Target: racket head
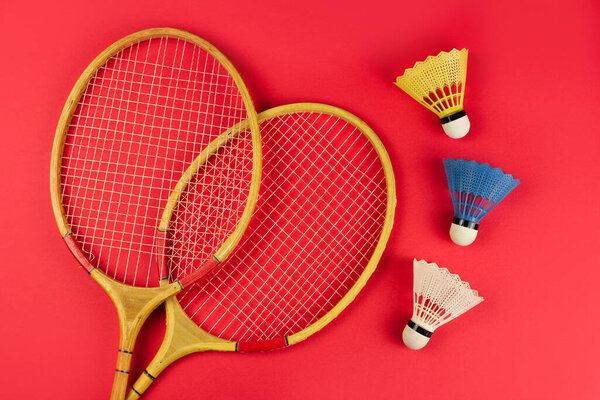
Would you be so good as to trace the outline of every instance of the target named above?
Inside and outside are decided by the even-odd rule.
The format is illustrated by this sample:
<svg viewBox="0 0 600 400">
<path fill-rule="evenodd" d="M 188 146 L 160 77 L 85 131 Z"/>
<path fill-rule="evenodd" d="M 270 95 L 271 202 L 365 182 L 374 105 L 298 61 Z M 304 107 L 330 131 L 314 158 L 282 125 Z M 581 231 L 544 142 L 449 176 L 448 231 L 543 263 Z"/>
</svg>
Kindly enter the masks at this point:
<svg viewBox="0 0 600 400">
<path fill-rule="evenodd" d="M 223 340 L 236 343 L 226 349 L 242 351 L 262 351 L 298 343 L 323 328 L 348 306 L 364 286 L 381 258 L 392 228 L 396 202 L 394 175 L 389 157 L 382 143 L 366 123 L 347 111 L 329 105 L 313 103 L 299 103 L 274 108 L 259 114 L 263 148 L 263 171 L 261 189 L 254 216 L 239 245 L 229 258 L 203 280 L 192 285 L 174 299 L 167 302 L 168 310 L 181 307 L 198 329 L 211 335 L 215 349 L 223 350 Z M 201 335 L 196 346 L 187 347 L 185 353 L 207 350 L 206 335 Z"/>
<path fill-rule="evenodd" d="M 162 215 L 175 186 L 192 161 L 223 133 L 244 120 L 247 133 L 239 145 L 251 148 L 244 164 L 249 170 L 246 186 L 237 190 L 239 208 L 235 213 L 237 221 L 228 224 L 226 237 L 212 247 L 211 252 L 224 259 L 235 246 L 249 222 L 255 205 L 260 181 L 261 149 L 256 112 L 247 89 L 238 72 L 224 55 L 207 41 L 188 32 L 171 28 L 152 28 L 129 35 L 108 47 L 84 70 L 68 97 L 57 126 L 51 158 L 50 182 L 53 211 L 60 232 L 70 250 L 88 272 L 98 267 L 105 274 L 118 281 L 134 286 L 155 286 L 159 283 L 161 259 L 166 251 L 158 229 Z M 213 231 L 208 230 L 204 236 L 209 238 Z"/>
</svg>

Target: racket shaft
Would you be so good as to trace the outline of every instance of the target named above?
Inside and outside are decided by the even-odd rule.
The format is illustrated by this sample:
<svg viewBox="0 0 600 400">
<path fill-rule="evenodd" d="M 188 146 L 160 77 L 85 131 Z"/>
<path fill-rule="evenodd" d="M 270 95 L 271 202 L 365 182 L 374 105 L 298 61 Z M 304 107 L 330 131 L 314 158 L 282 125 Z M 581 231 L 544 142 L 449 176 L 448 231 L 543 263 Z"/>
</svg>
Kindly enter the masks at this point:
<svg viewBox="0 0 600 400">
<path fill-rule="evenodd" d="M 116 369 L 111 395 L 111 400 L 124 399 L 126 390 L 128 383 L 129 374 L 129 370 L 131 362 L 131 352 L 125 353 L 120 350 L 118 354 L 117 364 Z"/>
<path fill-rule="evenodd" d="M 126 400 L 134 400 L 139 399 L 151 384 L 155 377 L 151 377 L 147 375 L 147 371 L 144 372 L 133 385 L 131 389 L 127 395 Z"/>
<path fill-rule="evenodd" d="M 201 351 L 217 350 L 218 351 L 236 351 L 236 344 L 230 341 L 221 339 L 198 329 L 196 325 L 189 319 L 174 296 L 166 300 L 166 329 L 165 336 L 159 350 L 152 361 L 131 387 L 131 389 L 127 395 L 127 400 L 131 400 L 138 399 L 164 370 L 166 368 L 174 362 L 188 354 Z"/>
</svg>

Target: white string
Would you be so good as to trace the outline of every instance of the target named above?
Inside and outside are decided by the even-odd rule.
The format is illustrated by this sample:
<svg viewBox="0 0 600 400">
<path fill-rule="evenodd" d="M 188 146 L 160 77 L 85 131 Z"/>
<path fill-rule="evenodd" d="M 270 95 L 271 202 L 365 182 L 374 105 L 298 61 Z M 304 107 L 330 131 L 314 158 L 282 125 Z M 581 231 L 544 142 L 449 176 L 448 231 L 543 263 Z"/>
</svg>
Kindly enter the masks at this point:
<svg viewBox="0 0 600 400">
<path fill-rule="evenodd" d="M 211 333 L 230 340 L 247 341 L 265 340 L 299 331 L 312 323 L 333 307 L 355 282 L 368 262 L 381 233 L 386 210 L 386 186 L 381 164 L 372 146 L 359 130 L 335 116 L 314 113 L 286 114 L 261 123 L 261 135 L 263 139 L 263 181 L 255 215 L 239 246 L 208 281 L 193 286 L 179 297 L 186 312 L 199 326 Z M 343 224 L 334 219 L 344 217 Z"/>
<path fill-rule="evenodd" d="M 158 282 L 158 257 L 171 251 L 157 246 L 158 223 L 171 191 L 189 165 L 212 140 L 247 117 L 245 104 L 234 80 L 215 58 L 199 47 L 180 39 L 155 38 L 135 44 L 112 57 L 90 81 L 72 118 L 64 149 L 61 169 L 62 199 L 66 217 L 72 232 L 92 261 L 111 276 L 136 286 L 156 286 Z M 252 168 L 252 137 L 248 135 L 231 143 L 246 149 L 222 155 L 218 152 L 210 158 L 211 168 L 204 168 L 202 173 L 211 172 L 212 176 L 194 180 L 190 187 L 210 212 L 211 219 L 195 225 L 194 237 L 208 253 L 216 251 L 233 230 L 246 204 Z M 194 259 L 194 266 L 200 265 L 203 260 Z"/>
</svg>

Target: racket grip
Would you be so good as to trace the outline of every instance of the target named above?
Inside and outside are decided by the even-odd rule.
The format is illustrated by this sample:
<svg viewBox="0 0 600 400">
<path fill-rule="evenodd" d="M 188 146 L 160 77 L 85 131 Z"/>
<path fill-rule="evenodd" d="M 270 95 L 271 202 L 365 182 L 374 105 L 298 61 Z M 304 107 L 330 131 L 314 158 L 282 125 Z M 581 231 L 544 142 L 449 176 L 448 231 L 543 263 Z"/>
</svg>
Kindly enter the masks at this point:
<svg viewBox="0 0 600 400">
<path fill-rule="evenodd" d="M 148 388 L 151 385 L 155 378 L 156 377 L 149 374 L 148 371 L 144 371 L 141 375 L 132 386 L 127 396 L 126 400 L 135 400 L 139 399 L 142 395 Z"/>
<path fill-rule="evenodd" d="M 132 355 L 131 351 L 127 351 L 122 349 L 119 349 L 115 374 L 111 396 L 110 400 L 124 400 L 125 398 L 128 383 L 129 373 Z"/>
</svg>

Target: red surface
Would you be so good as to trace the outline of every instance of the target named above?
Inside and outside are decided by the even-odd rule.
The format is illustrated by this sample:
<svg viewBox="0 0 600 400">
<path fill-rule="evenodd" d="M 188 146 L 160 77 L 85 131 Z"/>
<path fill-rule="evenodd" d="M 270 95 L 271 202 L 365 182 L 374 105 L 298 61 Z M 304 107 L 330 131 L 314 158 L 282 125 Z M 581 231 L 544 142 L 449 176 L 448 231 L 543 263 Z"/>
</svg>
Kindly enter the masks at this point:
<svg viewBox="0 0 600 400">
<path fill-rule="evenodd" d="M 28 2 L 4 0 L 0 6 L 3 59 L 0 68 L 2 136 L 0 177 L 3 183 L 1 245 L 4 286 L 0 292 L 1 398 L 104 399 L 110 394 L 118 336 L 117 319 L 110 300 L 73 259 L 55 227 L 48 192 L 48 168 L 54 130 L 66 97 L 80 72 L 106 45 L 127 34 L 146 27 L 169 25 L 193 31 L 218 46 L 240 70 L 259 110 L 295 101 L 319 101 L 341 106 L 363 118 L 382 138 L 394 163 L 398 189 L 397 221 L 381 265 L 355 302 L 326 329 L 303 343 L 270 353 L 246 354 L 207 353 L 191 356 L 170 367 L 147 394 L 146 399 L 335 399 L 442 398 L 597 399 L 600 395 L 600 346 L 596 308 L 600 300 L 598 257 L 600 142 L 597 130 L 600 56 L 600 6 L 596 1 L 548 2 L 447 2 L 438 4 L 409 2 L 242 2 L 238 5 L 225 2 L 146 1 L 83 2 Z M 473 127 L 468 136 L 456 142 L 445 137 L 435 117 L 392 84 L 396 74 L 429 54 L 462 46 L 470 48 L 466 104 Z M 412 257 L 434 261 L 458 273 L 486 298 L 485 302 L 439 330 L 425 349 L 415 353 L 404 347 L 399 336 L 410 314 Z M 466 249 L 451 244 L 447 233 L 452 213 L 441 160 L 446 156 L 473 158 L 503 168 L 523 181 L 482 223 L 476 243 Z M 160 341 L 163 322 L 158 314 L 142 332 L 133 370 L 141 371 Z"/>
</svg>

